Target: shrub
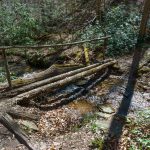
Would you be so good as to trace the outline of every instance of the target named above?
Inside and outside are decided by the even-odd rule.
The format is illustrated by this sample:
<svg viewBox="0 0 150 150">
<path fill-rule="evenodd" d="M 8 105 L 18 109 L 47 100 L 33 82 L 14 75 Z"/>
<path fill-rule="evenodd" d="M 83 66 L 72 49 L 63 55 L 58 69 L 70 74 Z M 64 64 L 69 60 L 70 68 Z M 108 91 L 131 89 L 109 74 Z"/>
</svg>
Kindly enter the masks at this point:
<svg viewBox="0 0 150 150">
<path fill-rule="evenodd" d="M 0 45 L 14 45 L 25 44 L 29 44 L 34 42 L 34 40 L 33 40 L 36 35 L 39 28 L 37 20 L 32 16 L 32 10 L 25 5 L 27 4 L 21 4 L 17 2 L 13 2 L 10 6 L 5 5 L 5 4 L 1 6 L 0 13 Z"/>
<path fill-rule="evenodd" d="M 111 38 L 109 39 L 108 48 L 107 54 L 112 56 L 113 55 L 119 55 L 130 52 L 130 51 L 134 46 L 136 42 L 139 26 L 140 21 L 141 17 L 137 10 L 139 9 L 135 9 L 134 11 L 128 13 L 124 5 L 120 5 L 110 9 L 106 14 L 105 17 L 105 22 L 100 23 L 102 24 L 97 23 L 94 25 L 89 25 L 81 34 L 81 38 L 84 39 L 89 39 L 104 36 L 103 30 L 105 31 L 107 35 L 111 35 Z M 102 44 L 102 42 L 97 42 L 93 45 L 95 46 L 101 46 Z M 90 44 L 87 45 L 92 47 L 94 46 Z"/>
</svg>

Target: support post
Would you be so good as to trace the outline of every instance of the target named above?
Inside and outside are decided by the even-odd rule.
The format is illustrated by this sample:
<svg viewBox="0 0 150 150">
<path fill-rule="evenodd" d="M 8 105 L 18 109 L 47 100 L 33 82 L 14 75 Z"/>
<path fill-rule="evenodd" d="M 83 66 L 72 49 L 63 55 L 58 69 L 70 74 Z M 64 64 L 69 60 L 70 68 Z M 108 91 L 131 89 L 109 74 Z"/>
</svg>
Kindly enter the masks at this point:
<svg viewBox="0 0 150 150">
<path fill-rule="evenodd" d="M 105 54 L 107 47 L 107 43 L 108 39 L 104 39 L 104 40 L 103 53 L 103 60 L 105 60 Z"/>
<path fill-rule="evenodd" d="M 89 49 L 85 46 L 83 46 L 84 53 L 85 59 L 85 61 L 87 66 L 90 65 L 89 53 Z"/>
<path fill-rule="evenodd" d="M 6 76 L 10 90 L 12 88 L 11 77 L 10 72 L 8 67 L 8 63 L 6 54 L 5 50 L 6 49 L 2 50 L 4 61 L 5 68 L 6 74 Z"/>
</svg>

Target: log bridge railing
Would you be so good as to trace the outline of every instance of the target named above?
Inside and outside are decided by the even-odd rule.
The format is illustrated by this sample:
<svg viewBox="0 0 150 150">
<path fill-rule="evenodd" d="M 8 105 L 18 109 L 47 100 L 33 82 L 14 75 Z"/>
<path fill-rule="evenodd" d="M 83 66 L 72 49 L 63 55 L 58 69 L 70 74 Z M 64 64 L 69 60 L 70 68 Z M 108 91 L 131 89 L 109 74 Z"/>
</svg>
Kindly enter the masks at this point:
<svg viewBox="0 0 150 150">
<path fill-rule="evenodd" d="M 107 43 L 108 39 L 112 36 L 104 36 L 106 37 L 97 38 L 89 40 L 80 41 L 69 43 L 60 44 L 44 45 L 39 45 L 29 46 L 31 45 L 23 46 L 0 46 L 0 51 L 2 51 L 4 62 L 6 74 L 6 76 L 9 88 L 11 89 L 12 88 L 11 75 L 9 69 L 7 57 L 6 52 L 8 50 L 16 48 L 21 49 L 35 49 L 46 48 L 57 47 L 70 46 L 82 44 L 86 43 L 91 42 L 97 41 L 104 40 L 103 53 L 103 59 L 105 59 L 105 51 L 107 47 Z"/>
</svg>

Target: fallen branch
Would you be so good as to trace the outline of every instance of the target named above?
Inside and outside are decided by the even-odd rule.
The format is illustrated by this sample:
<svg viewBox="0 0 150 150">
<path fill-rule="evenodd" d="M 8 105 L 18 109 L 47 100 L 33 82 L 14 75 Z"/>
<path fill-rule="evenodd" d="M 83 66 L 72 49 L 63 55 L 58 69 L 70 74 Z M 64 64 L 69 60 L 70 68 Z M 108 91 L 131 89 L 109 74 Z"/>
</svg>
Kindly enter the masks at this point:
<svg viewBox="0 0 150 150">
<path fill-rule="evenodd" d="M 6 113 L 4 114 L 0 117 L 0 123 L 4 125 L 2 126 L 5 126 L 11 133 L 15 135 L 16 139 L 22 144 L 26 146 L 29 150 L 34 150 L 33 148 L 27 139 L 25 133 L 23 133 L 19 127 L 19 125 L 15 122 L 13 120 L 10 115 L 9 115 Z"/>
<path fill-rule="evenodd" d="M 60 80 L 56 82 L 51 83 L 32 90 L 28 92 L 26 92 L 15 97 L 11 99 L 10 100 L 11 104 L 16 103 L 23 100 L 29 100 L 38 96 L 44 93 L 45 94 L 47 94 L 54 90 L 55 88 L 59 88 L 63 86 L 68 84 L 69 83 L 74 82 L 82 78 L 93 74 L 100 71 L 101 70 L 113 65 L 117 62 L 116 60 L 112 60 L 112 61 L 106 63 L 102 65 L 100 65 L 89 70 L 85 71 L 82 72 L 72 76 L 70 76 L 62 80 Z"/>
</svg>

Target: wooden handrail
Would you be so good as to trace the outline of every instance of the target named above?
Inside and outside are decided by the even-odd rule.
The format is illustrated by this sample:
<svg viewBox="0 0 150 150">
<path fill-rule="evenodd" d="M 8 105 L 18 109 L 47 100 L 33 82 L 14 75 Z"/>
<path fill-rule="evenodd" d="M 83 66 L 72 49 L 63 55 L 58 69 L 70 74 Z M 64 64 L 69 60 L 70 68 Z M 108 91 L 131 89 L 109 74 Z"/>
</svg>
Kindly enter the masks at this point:
<svg viewBox="0 0 150 150">
<path fill-rule="evenodd" d="M 58 47 L 65 46 L 69 46 L 81 44 L 88 42 L 91 42 L 100 40 L 104 40 L 109 38 L 112 36 L 104 36 L 106 37 L 97 38 L 89 40 L 80 41 L 71 43 L 58 44 L 46 45 L 38 45 L 30 46 L 32 45 L 20 46 L 15 45 L 17 46 L 0 46 L 0 50 L 5 50 L 15 48 L 22 48 L 20 49 L 25 48 L 26 49 L 27 48 L 36 49 L 43 48 Z"/>
</svg>

